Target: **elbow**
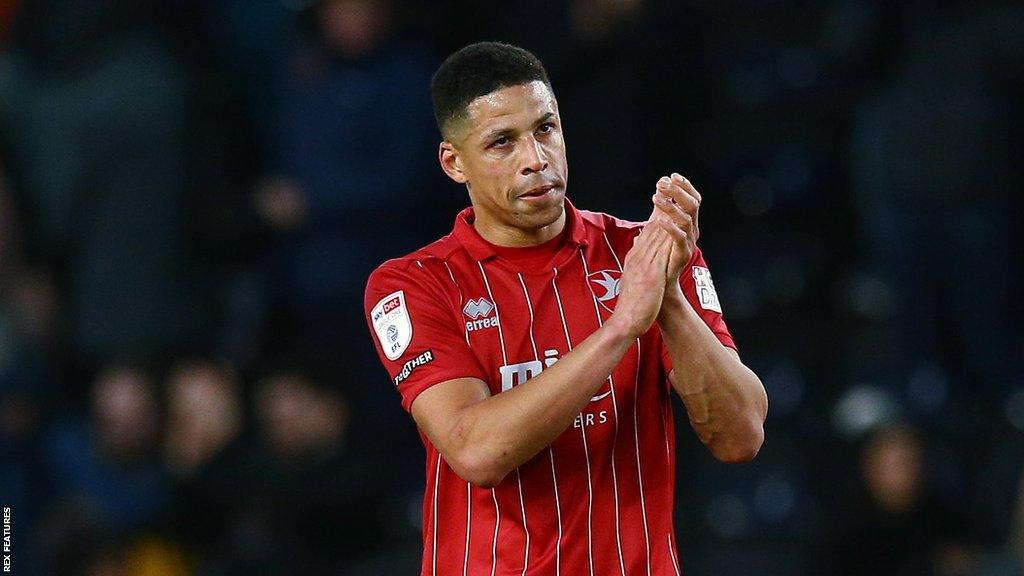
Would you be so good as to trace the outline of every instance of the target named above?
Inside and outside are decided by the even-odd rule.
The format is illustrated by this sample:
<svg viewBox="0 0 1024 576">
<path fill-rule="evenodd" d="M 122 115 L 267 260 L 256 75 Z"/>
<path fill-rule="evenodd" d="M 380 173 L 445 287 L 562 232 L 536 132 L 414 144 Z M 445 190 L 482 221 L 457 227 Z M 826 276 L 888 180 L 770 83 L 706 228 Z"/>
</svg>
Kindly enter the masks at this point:
<svg viewBox="0 0 1024 576">
<path fill-rule="evenodd" d="M 763 444 L 764 438 L 764 430 L 761 422 L 752 420 L 743 434 L 738 435 L 727 442 L 721 442 L 714 446 L 709 446 L 710 451 L 718 461 L 729 464 L 739 464 L 752 461 L 758 454 Z"/>
<path fill-rule="evenodd" d="M 493 488 L 499 485 L 507 474 L 486 470 L 480 471 L 473 471 L 466 474 L 466 476 L 460 476 L 469 483 L 479 488 Z"/>
<path fill-rule="evenodd" d="M 764 388 L 759 379 L 751 372 L 751 387 L 758 389 L 759 393 L 752 405 L 744 424 L 728 442 L 723 442 L 722 446 L 712 452 L 716 459 L 724 463 L 735 464 L 750 462 L 757 456 L 763 444 L 765 436 L 764 423 L 767 417 L 768 407 L 768 399 Z"/>
<path fill-rule="evenodd" d="M 479 488 L 492 488 L 500 484 L 509 471 L 503 469 L 495 459 L 481 454 L 472 454 L 467 451 L 446 459 L 453 470 L 460 478 Z"/>
<path fill-rule="evenodd" d="M 477 487 L 484 488 L 492 488 L 500 484 L 514 466 L 507 466 L 507 452 L 499 441 L 480 441 L 467 432 L 473 427 L 461 417 L 447 440 L 445 449 L 441 450 L 443 457 L 451 469 L 462 479 Z"/>
</svg>

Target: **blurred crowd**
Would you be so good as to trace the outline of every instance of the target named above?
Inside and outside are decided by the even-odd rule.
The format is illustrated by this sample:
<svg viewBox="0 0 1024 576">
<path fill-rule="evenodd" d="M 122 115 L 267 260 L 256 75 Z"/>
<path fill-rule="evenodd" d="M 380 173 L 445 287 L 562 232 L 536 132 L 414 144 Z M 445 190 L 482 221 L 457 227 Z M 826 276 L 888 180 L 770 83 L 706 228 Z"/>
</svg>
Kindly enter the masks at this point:
<svg viewBox="0 0 1024 576">
<path fill-rule="evenodd" d="M 1024 576 L 1024 241 L 1019 160 L 1024 157 L 1024 8 L 1013 2 L 526 0 L 510 4 L 449 0 L 0 0 L 0 504 L 13 508 L 15 573 L 99 576 L 413 574 L 418 570 L 423 467 L 420 440 L 374 353 L 361 308 L 364 281 L 375 266 L 444 234 L 469 198 L 436 167 L 437 134 L 428 93 L 429 76 L 445 54 L 469 42 L 495 38 L 531 48 L 548 67 L 565 125 L 573 201 L 580 206 L 642 220 L 657 177 L 672 170 L 686 174 L 702 192 L 702 245 L 743 358 L 762 377 L 771 399 L 766 444 L 755 462 L 734 468 L 713 461 L 679 417 L 677 522 L 683 568 L 687 574 Z"/>
</svg>

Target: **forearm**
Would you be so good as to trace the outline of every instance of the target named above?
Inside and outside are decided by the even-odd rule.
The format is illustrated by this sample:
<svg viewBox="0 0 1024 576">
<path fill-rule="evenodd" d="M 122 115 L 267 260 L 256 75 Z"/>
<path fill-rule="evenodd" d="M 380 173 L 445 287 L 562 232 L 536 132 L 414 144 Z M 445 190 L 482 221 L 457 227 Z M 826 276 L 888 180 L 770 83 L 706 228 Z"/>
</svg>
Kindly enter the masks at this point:
<svg viewBox="0 0 1024 576">
<path fill-rule="evenodd" d="M 636 340 L 619 322 L 609 321 L 557 362 L 536 376 L 500 394 L 490 396 L 460 410 L 449 437 L 448 452 L 459 454 L 463 468 L 471 471 L 483 485 L 494 485 L 511 471 L 530 459 L 566 430 Z"/>
<path fill-rule="evenodd" d="M 731 462 L 747 461 L 755 456 L 763 441 L 763 423 L 767 414 L 767 397 L 763 386 L 757 376 L 741 362 L 734 351 L 723 346 L 682 294 L 681 290 L 668 290 L 658 320 L 673 366 L 669 379 L 685 405 L 691 424 L 700 439 L 719 460 Z"/>
</svg>

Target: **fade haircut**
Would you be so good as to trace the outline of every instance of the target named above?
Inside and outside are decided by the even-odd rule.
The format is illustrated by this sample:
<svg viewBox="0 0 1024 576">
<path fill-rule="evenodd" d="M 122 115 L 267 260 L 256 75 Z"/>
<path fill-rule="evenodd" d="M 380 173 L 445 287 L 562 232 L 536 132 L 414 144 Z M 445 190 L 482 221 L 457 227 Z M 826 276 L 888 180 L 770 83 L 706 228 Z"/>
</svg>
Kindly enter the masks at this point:
<svg viewBox="0 0 1024 576">
<path fill-rule="evenodd" d="M 476 98 L 490 93 L 502 88 L 541 81 L 551 90 L 551 85 L 543 65 L 535 55 L 520 47 L 497 42 L 479 42 L 464 47 L 447 57 L 433 75 L 430 86 L 436 122 L 443 137 L 448 138 L 452 121 L 466 117 L 468 105 Z"/>
</svg>

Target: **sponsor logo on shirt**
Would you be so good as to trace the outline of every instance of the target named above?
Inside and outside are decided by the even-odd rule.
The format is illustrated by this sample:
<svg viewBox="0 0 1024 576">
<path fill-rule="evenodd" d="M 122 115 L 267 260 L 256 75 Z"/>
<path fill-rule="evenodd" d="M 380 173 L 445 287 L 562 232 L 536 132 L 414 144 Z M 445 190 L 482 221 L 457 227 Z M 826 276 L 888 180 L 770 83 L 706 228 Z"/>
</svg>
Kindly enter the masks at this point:
<svg viewBox="0 0 1024 576">
<path fill-rule="evenodd" d="M 598 302 L 609 312 L 613 312 L 616 302 L 621 290 L 621 272 L 614 270 L 601 270 L 593 272 L 588 275 L 588 279 L 593 293 Z"/>
<path fill-rule="evenodd" d="M 538 375 L 546 368 L 551 366 L 557 362 L 559 358 L 558 350 L 550 349 L 544 351 L 544 361 L 536 360 L 499 366 L 499 370 L 502 380 L 502 392 L 508 391 L 514 386 L 519 385 Z M 599 401 L 611 394 L 610 388 L 607 392 L 592 396 L 591 402 Z"/>
<path fill-rule="evenodd" d="M 695 282 L 696 292 L 700 305 L 703 309 L 712 311 L 722 313 L 720 302 L 713 283 L 709 269 L 705 267 L 697 266 L 693 266 L 693 270 L 692 274 Z"/>
<path fill-rule="evenodd" d="M 491 316 L 495 311 L 495 307 L 491 302 L 484 298 L 470 299 L 463 308 L 463 314 L 471 319 L 466 322 L 466 331 L 469 332 L 498 326 L 498 319 L 496 315 Z"/>
<path fill-rule="evenodd" d="M 413 329 L 405 299 L 404 291 L 400 290 L 383 297 L 372 309 L 370 313 L 375 333 L 386 357 L 390 360 L 397 360 L 404 352 L 410 343 Z"/>
<path fill-rule="evenodd" d="M 434 356 L 431 350 L 427 350 L 411 360 L 407 361 L 403 366 L 402 370 L 394 377 L 394 384 L 397 386 L 411 375 L 414 369 L 418 367 L 433 361 L 434 360 Z"/>
</svg>

